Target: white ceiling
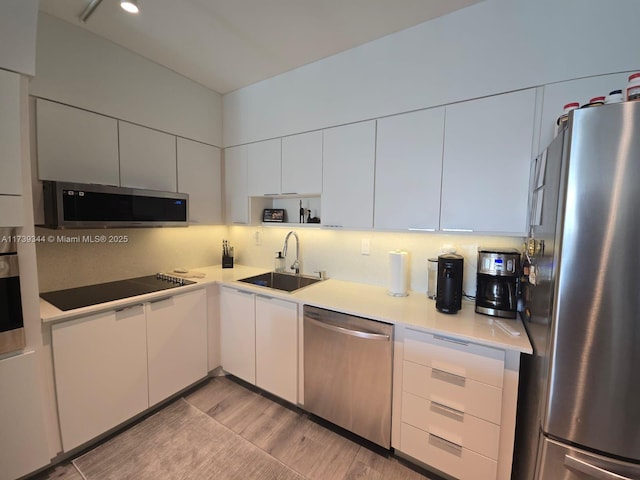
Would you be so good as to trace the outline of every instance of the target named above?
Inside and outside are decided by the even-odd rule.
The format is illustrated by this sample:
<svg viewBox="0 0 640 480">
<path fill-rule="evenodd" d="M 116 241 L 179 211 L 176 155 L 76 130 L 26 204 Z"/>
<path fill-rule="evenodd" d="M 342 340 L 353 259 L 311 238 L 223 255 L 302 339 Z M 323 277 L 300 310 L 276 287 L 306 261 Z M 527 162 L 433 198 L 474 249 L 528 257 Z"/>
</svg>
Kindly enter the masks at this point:
<svg viewBox="0 0 640 480">
<path fill-rule="evenodd" d="M 119 7 L 119 0 L 104 0 L 85 24 L 78 19 L 90 0 L 40 0 L 40 10 L 104 37 L 222 94 L 226 93 L 373 40 L 477 3 L 482 0 L 139 0 L 140 14 L 129 15 Z"/>
</svg>

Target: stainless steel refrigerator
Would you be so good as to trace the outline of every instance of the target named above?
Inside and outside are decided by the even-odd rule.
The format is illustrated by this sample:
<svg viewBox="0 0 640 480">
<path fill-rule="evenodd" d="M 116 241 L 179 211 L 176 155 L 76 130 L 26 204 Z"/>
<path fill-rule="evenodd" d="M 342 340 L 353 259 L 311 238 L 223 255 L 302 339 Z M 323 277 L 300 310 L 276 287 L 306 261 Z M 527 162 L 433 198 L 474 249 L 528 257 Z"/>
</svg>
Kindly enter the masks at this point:
<svg viewBox="0 0 640 480">
<path fill-rule="evenodd" d="M 640 479 L 640 102 L 626 102 L 573 111 L 566 127 L 532 164 L 530 192 L 530 230 L 526 248 L 531 263 L 529 281 L 525 283 L 523 318 L 534 348 L 534 356 L 523 356 L 514 463 L 514 478 L 526 480 L 605 480 Z"/>
</svg>

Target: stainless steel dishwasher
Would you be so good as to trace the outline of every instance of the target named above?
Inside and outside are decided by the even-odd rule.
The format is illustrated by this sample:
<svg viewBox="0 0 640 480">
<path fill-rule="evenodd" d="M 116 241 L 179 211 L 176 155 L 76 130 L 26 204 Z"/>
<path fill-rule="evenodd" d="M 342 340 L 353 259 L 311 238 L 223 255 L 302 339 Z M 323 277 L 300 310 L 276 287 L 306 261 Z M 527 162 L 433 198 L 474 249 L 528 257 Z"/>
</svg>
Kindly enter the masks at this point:
<svg viewBox="0 0 640 480">
<path fill-rule="evenodd" d="M 385 448 L 390 449 L 392 381 L 393 325 L 305 305 L 304 310 L 304 405 L 306 410 Z"/>
</svg>

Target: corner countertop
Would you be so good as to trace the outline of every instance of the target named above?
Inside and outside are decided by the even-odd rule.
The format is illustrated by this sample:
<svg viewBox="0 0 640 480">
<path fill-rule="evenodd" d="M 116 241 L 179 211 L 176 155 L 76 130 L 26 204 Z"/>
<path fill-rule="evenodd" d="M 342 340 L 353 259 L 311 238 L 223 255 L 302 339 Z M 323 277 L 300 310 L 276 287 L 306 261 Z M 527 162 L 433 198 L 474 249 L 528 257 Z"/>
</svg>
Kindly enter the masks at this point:
<svg viewBox="0 0 640 480">
<path fill-rule="evenodd" d="M 457 314 L 444 314 L 437 311 L 433 300 L 427 298 L 424 293 L 412 292 L 406 297 L 395 297 L 388 295 L 383 287 L 331 279 L 311 285 L 290 293 L 240 282 L 240 279 L 264 273 L 267 269 L 238 265 L 231 269 L 222 269 L 219 265 L 192 269 L 205 274 L 205 278 L 190 278 L 195 284 L 63 312 L 41 298 L 40 304 L 42 321 L 46 324 L 80 317 L 178 294 L 212 284 L 217 284 L 304 304 L 325 308 L 441 335 L 449 335 L 472 342 L 528 354 L 533 352 L 525 328 L 520 320 L 501 319 L 521 334 L 514 336 L 506 332 L 495 323 L 493 317 L 475 313 L 473 301 L 463 301 L 463 308 Z"/>
</svg>

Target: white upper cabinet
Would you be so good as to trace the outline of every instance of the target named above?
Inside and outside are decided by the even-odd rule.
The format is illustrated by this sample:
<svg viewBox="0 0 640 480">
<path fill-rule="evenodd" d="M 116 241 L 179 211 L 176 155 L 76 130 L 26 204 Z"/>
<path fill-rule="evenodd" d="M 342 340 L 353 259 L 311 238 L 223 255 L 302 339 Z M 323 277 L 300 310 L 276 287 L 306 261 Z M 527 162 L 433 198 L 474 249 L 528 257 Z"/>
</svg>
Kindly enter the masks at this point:
<svg viewBox="0 0 640 480">
<path fill-rule="evenodd" d="M 13 195 L 20 195 L 22 191 L 21 158 L 21 134 L 20 75 L 0 69 L 0 157 L 2 161 L 2 174 L 0 178 L 0 194 Z"/>
<path fill-rule="evenodd" d="M 606 95 L 613 90 L 624 89 L 628 80 L 629 72 L 583 78 L 568 81 L 549 84 L 544 86 L 544 97 L 542 107 L 540 134 L 540 141 L 538 146 L 537 153 L 541 153 L 551 142 L 555 136 L 556 130 L 556 120 L 563 112 L 564 105 L 571 102 L 577 102 L 582 105 L 588 103 L 591 98 Z"/>
<path fill-rule="evenodd" d="M 470 231 L 515 234 L 526 233 L 527 187 L 532 151 L 536 97 L 535 88 L 451 105 L 446 107 L 446 113 L 440 226 L 443 231 Z"/>
<path fill-rule="evenodd" d="M 2 40 L 0 44 L 0 69 L 10 70 L 34 77 L 35 73 L 36 57 L 36 35 L 37 29 L 39 0 L 3 0 L 0 4 L 0 32 L 2 32 Z"/>
<path fill-rule="evenodd" d="M 249 210 L 247 181 L 248 153 L 247 145 L 225 148 L 225 218 L 227 223 L 240 224 L 249 224 Z"/>
<path fill-rule="evenodd" d="M 282 183 L 281 189 L 283 194 L 320 194 L 322 190 L 322 165 L 323 131 L 315 131 L 282 138 Z"/>
<path fill-rule="evenodd" d="M 371 228 L 373 224 L 375 149 L 375 120 L 327 129 L 323 132 L 323 188 L 321 205 L 323 225 L 351 228 Z"/>
<path fill-rule="evenodd" d="M 444 124 L 444 107 L 440 107 L 381 119 L 377 125 L 375 181 L 375 207 L 374 228 L 379 229 L 404 229 L 435 230 L 439 229 L 441 179 Z"/>
<path fill-rule="evenodd" d="M 52 180 L 113 185 L 119 185 L 118 129 L 117 120 L 97 114 L 40 99 L 36 100 L 37 117 L 38 178 L 42 180 Z"/>
<path fill-rule="evenodd" d="M 222 198 L 221 157 L 219 148 L 181 138 L 177 138 L 178 191 L 189 194 L 189 219 L 191 223 L 202 224 L 218 224 L 223 223 L 222 214 Z"/>
<path fill-rule="evenodd" d="M 175 192 L 177 191 L 176 169 L 176 137 L 162 132 L 132 124 L 127 122 L 119 121 L 119 138 L 121 186 L 126 187 Z"/>
<path fill-rule="evenodd" d="M 281 138 L 253 143 L 247 146 L 248 152 L 248 190 L 249 196 L 276 195 L 281 193 Z"/>
</svg>

